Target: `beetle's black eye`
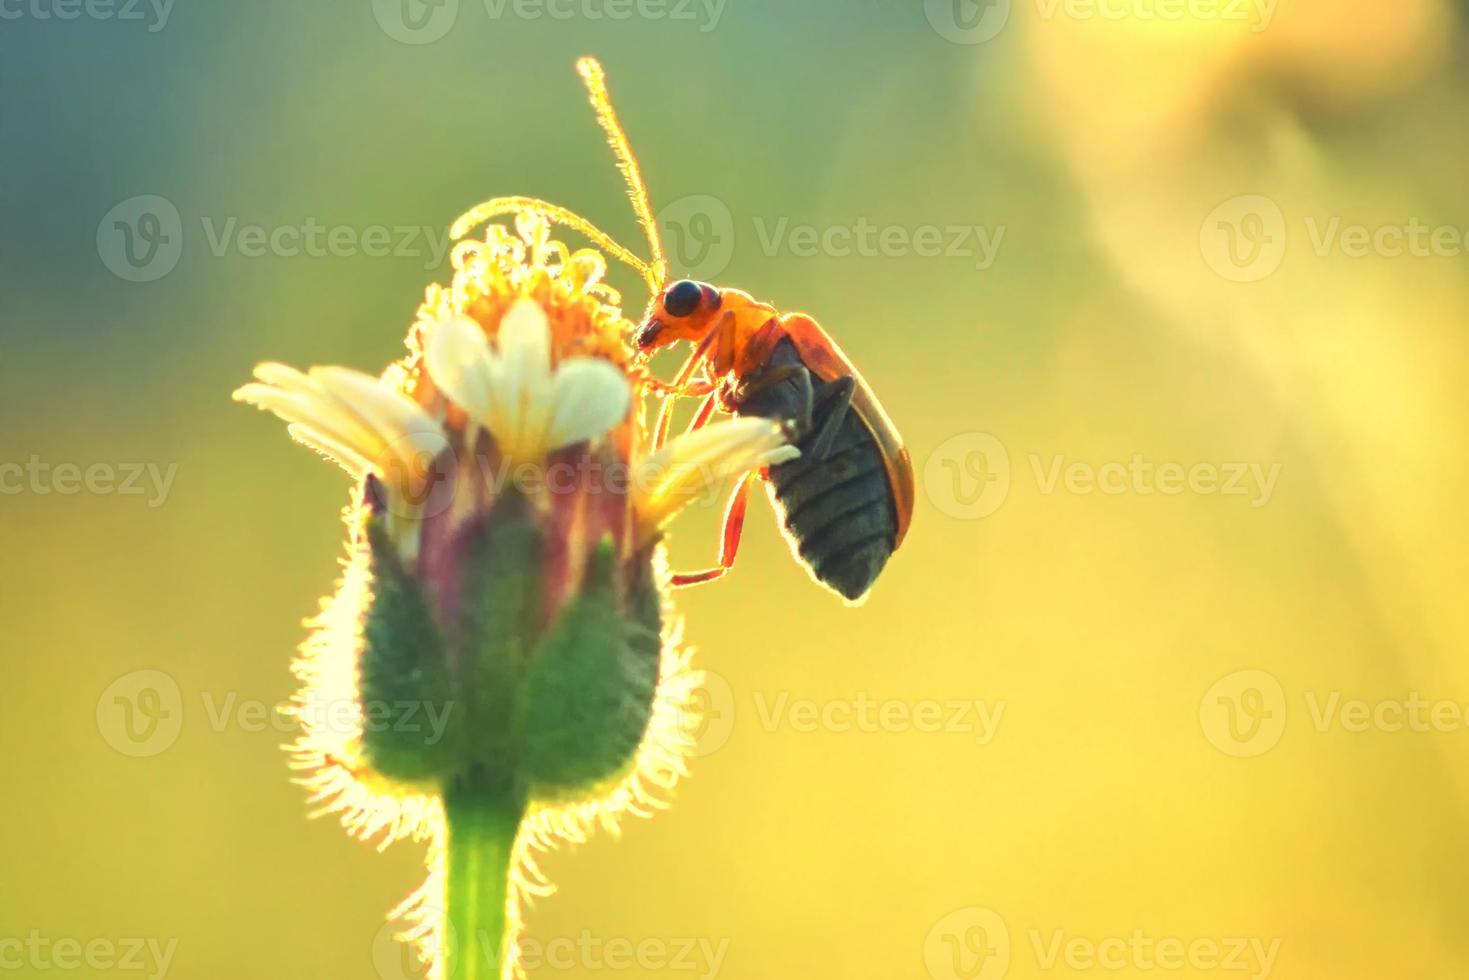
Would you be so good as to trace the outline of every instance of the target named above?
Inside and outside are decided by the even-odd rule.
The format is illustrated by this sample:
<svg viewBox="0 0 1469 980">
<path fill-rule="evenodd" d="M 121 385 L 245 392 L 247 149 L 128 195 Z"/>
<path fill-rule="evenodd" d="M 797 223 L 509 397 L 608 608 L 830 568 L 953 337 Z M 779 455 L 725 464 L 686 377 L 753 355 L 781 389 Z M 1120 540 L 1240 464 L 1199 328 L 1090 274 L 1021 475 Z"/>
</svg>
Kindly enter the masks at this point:
<svg viewBox="0 0 1469 980">
<path fill-rule="evenodd" d="M 702 298 L 702 291 L 698 283 L 690 280 L 682 280 L 675 283 L 667 290 L 663 304 L 666 311 L 670 316 L 679 317 L 688 316 L 697 308 Z"/>
</svg>

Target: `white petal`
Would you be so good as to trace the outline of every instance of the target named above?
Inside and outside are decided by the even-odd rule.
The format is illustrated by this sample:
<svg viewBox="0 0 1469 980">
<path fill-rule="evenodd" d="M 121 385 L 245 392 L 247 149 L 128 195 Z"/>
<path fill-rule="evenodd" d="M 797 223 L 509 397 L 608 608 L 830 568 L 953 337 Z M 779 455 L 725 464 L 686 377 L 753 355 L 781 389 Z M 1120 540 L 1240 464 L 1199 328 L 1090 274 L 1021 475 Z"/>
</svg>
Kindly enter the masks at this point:
<svg viewBox="0 0 1469 980">
<path fill-rule="evenodd" d="M 760 454 L 784 447 L 787 442 L 783 427 L 771 420 L 755 417 L 744 417 L 712 423 L 690 433 L 680 435 L 667 442 L 661 450 L 647 458 L 649 467 L 671 470 L 677 466 L 718 467 L 724 469 L 743 461 L 756 459 Z"/>
<path fill-rule="evenodd" d="M 654 529 L 683 507 L 706 495 L 727 477 L 774 462 L 782 462 L 800 455 L 795 447 L 788 445 L 784 427 L 774 421 L 758 418 L 741 418 L 710 424 L 695 432 L 679 436 L 644 461 L 636 489 L 638 514 L 646 527 Z"/>
<path fill-rule="evenodd" d="M 294 440 L 316 450 L 336 463 L 356 478 L 360 478 L 374 469 L 372 462 L 350 446 L 337 440 L 315 428 L 303 423 L 293 423 L 288 426 L 288 432 Z"/>
<path fill-rule="evenodd" d="M 429 325 L 425 346 L 425 361 L 428 371 L 436 386 L 453 402 L 482 424 L 489 418 L 497 364 L 484 331 L 474 320 L 464 316 L 457 316 Z"/>
<path fill-rule="evenodd" d="M 414 400 L 370 375 L 340 367 L 315 367 L 308 374 L 343 408 L 376 433 L 386 449 L 412 470 L 421 469 L 424 454 L 435 456 L 448 446 L 441 425 Z M 386 460 L 374 459 L 379 466 L 384 465 Z"/>
<path fill-rule="evenodd" d="M 348 446 L 360 456 L 374 460 L 380 453 L 384 445 L 382 438 L 325 393 L 313 387 L 302 390 L 285 390 L 262 383 L 251 383 L 234 392 L 235 399 L 271 412 L 291 424 L 303 424 L 327 436 L 336 443 Z"/>
<path fill-rule="evenodd" d="M 286 365 L 274 362 L 263 362 L 256 366 L 253 373 L 255 378 L 269 385 L 289 391 L 314 390 L 315 387 L 306 374 Z"/>
<path fill-rule="evenodd" d="M 410 473 L 422 472 L 425 458 L 434 458 L 448 446 L 441 426 L 412 399 L 370 375 L 340 367 L 317 367 L 304 374 L 284 365 L 267 363 L 257 367 L 255 374 L 261 381 L 243 386 L 234 393 L 234 398 L 272 412 L 289 423 L 292 437 L 322 451 L 353 472 L 369 468 L 382 474 L 385 468 L 397 462 Z"/>
<path fill-rule="evenodd" d="M 758 462 L 758 466 L 775 466 L 799 458 L 801 454 L 796 446 L 787 444 L 771 450 L 763 454 Z"/>
<path fill-rule="evenodd" d="M 550 398 L 552 406 L 546 444 L 547 451 L 580 442 L 594 440 L 603 436 L 626 417 L 631 399 L 630 385 L 622 370 L 607 360 L 590 356 L 566 359 L 558 367 L 551 385 Z"/>
<path fill-rule="evenodd" d="M 497 336 L 502 375 L 500 390 L 494 394 L 492 432 L 510 454 L 526 457 L 544 454 L 544 431 L 549 415 L 548 397 L 550 382 L 550 330 L 544 310 L 532 299 L 520 299 L 503 315 Z"/>
<path fill-rule="evenodd" d="M 379 431 L 385 434 L 403 433 L 438 427 L 438 423 L 413 399 L 371 375 L 343 367 L 325 366 L 312 368 L 308 374 L 322 389 Z"/>
</svg>

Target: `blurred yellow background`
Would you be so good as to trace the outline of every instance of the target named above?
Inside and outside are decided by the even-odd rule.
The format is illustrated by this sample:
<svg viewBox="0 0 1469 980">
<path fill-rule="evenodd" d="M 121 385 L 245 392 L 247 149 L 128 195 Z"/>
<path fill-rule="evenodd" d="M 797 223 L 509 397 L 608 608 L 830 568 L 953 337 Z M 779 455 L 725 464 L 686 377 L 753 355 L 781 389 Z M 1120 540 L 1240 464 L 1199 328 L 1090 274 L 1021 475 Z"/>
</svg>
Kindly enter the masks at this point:
<svg viewBox="0 0 1469 980">
<path fill-rule="evenodd" d="M 637 233 L 571 65 L 584 52 L 601 56 L 663 219 L 675 268 L 816 315 L 865 372 L 912 446 L 921 488 L 912 533 L 863 608 L 845 609 L 790 560 L 763 501 L 753 507 L 740 565 L 726 582 L 678 596 L 708 681 L 702 754 L 670 811 L 548 860 L 561 892 L 528 915 L 536 976 L 984 979 L 1060 976 L 1435 980 L 1469 975 L 1466 533 L 1469 277 L 1465 35 L 1458 7 L 1438 0 L 929 0 L 925 3 L 599 0 L 87 5 L 29 0 L 0 6 L 0 318 L 0 609 L 7 671 L 0 722 L 9 775 L 0 842 L 0 975 L 397 978 L 415 976 L 386 938 L 382 913 L 419 881 L 421 853 L 403 844 L 381 857 L 305 812 L 279 747 L 293 736 L 269 711 L 292 694 L 288 658 L 339 567 L 346 480 L 227 397 L 259 359 L 377 369 L 395 356 L 425 284 L 444 278 L 443 229 L 466 206 L 495 194 L 532 193 L 571 207 L 628 241 Z M 715 509 L 681 520 L 671 545 L 677 566 L 700 567 L 714 554 Z"/>
</svg>

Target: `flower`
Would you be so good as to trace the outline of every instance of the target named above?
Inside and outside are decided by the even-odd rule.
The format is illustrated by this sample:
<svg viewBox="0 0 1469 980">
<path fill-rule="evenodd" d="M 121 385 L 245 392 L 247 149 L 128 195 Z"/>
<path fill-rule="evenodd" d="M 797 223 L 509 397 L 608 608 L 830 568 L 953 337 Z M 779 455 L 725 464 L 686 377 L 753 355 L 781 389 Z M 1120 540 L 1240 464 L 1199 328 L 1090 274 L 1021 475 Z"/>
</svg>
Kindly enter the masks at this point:
<svg viewBox="0 0 1469 980">
<path fill-rule="evenodd" d="M 520 299 L 506 312 L 498 331 L 499 352 L 493 351 L 481 326 L 464 315 L 432 323 L 425 352 L 429 374 L 442 392 L 467 413 L 471 423 L 489 429 L 504 454 L 512 458 L 537 459 L 568 445 L 599 439 L 628 414 L 632 388 L 623 372 L 607 360 L 585 356 L 568 358 L 552 371 L 549 354 L 550 333 L 545 312 L 532 300 Z"/>
<path fill-rule="evenodd" d="M 304 728 L 292 755 L 316 801 L 356 835 L 386 843 L 404 837 L 429 841 L 430 880 L 398 910 L 437 976 L 455 956 L 464 965 L 488 939 L 509 974 L 522 898 L 547 889 L 531 852 L 657 805 L 653 791 L 677 780 L 696 720 L 688 700 L 700 680 L 678 646 L 660 538 L 672 515 L 728 478 L 796 456 L 781 425 L 760 418 L 717 422 L 652 449 L 644 418 L 645 375 L 626 342 L 634 327 L 623 318 L 600 253 L 553 241 L 545 213 L 517 208 L 514 234 L 498 223 L 454 248 L 452 283 L 430 287 L 408 339 L 409 355 L 380 377 L 341 367 L 292 368 L 264 363 L 234 397 L 281 416 L 293 438 L 327 456 L 359 480 L 347 520 L 351 534 L 346 574 L 295 664 L 303 687 L 293 706 Z"/>
</svg>

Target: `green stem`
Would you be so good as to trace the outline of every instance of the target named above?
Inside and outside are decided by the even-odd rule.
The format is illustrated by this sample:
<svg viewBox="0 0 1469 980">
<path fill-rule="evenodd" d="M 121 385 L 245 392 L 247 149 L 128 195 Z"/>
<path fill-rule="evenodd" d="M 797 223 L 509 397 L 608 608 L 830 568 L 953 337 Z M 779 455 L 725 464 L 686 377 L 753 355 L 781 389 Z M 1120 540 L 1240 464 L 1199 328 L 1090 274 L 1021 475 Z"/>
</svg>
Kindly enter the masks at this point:
<svg viewBox="0 0 1469 980">
<path fill-rule="evenodd" d="M 443 800 L 448 831 L 446 902 L 447 923 L 445 976 L 460 980 L 500 980 L 506 944 L 508 878 L 511 855 L 525 805 L 507 793 L 454 787 L 446 792 Z"/>
</svg>

